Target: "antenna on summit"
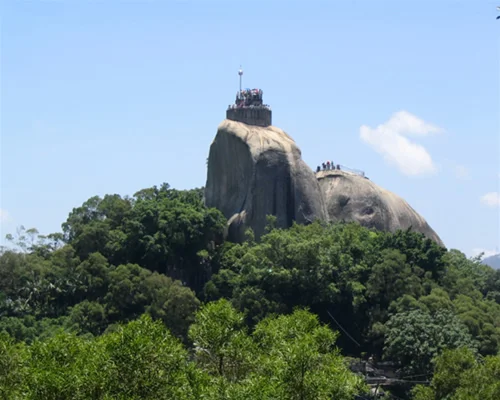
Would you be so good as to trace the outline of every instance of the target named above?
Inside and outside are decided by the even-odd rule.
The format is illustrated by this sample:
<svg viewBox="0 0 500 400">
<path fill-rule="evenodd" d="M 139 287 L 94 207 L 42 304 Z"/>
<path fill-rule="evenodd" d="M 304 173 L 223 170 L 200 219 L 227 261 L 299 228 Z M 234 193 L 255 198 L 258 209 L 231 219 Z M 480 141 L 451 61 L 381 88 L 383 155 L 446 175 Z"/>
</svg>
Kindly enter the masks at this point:
<svg viewBox="0 0 500 400">
<path fill-rule="evenodd" d="M 242 79 L 243 71 L 240 64 L 240 68 L 238 72 L 240 78 L 239 83 L 239 91 L 241 94 L 242 88 Z"/>
</svg>

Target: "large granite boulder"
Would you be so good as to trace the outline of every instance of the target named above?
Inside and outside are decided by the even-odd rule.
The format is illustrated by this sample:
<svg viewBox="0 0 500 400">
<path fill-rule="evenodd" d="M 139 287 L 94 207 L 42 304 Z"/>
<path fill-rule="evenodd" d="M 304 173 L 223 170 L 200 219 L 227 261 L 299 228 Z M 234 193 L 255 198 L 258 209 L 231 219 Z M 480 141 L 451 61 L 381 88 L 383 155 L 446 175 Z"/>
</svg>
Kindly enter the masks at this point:
<svg viewBox="0 0 500 400">
<path fill-rule="evenodd" d="M 327 215 L 319 185 L 312 171 L 301 158 L 301 152 L 292 138 L 282 130 L 274 126 L 260 127 L 226 119 L 219 125 L 217 133 L 209 151 L 207 180 L 205 190 L 205 204 L 209 207 L 216 207 L 228 218 L 228 239 L 237 242 L 244 240 L 244 233 L 248 226 L 252 228 L 257 239 L 263 234 L 267 222 L 266 216 L 270 214 L 277 216 L 277 226 L 285 228 L 291 226 L 293 222 L 307 223 L 317 219 L 325 220 Z"/>
<path fill-rule="evenodd" d="M 439 237 L 428 224 L 405 200 L 395 194 L 380 187 L 365 177 L 352 173 L 339 170 L 327 170 L 316 174 L 319 183 L 324 197 L 329 221 L 333 222 L 342 221 L 354 221 L 359 223 L 363 226 L 380 230 L 393 232 L 400 229 L 405 230 L 409 228 L 422 233 L 442 246 L 444 245 Z"/>
<path fill-rule="evenodd" d="M 277 227 L 290 227 L 293 222 L 308 223 L 316 219 L 333 222 L 342 221 L 355 221 L 366 227 L 393 232 L 399 229 L 405 230 L 409 228 L 422 233 L 442 246 L 442 241 L 422 217 L 402 198 L 378 186 L 363 176 L 340 170 L 321 171 L 315 174 L 301 158 L 301 152 L 291 137 L 282 130 L 274 126 L 262 127 L 226 119 L 220 124 L 215 138 L 210 148 L 205 196 L 205 204 L 220 210 L 228 218 L 227 236 L 230 241 L 241 242 L 248 227 L 252 228 L 257 239 L 263 234 L 267 222 L 266 216 L 270 214 L 277 216 Z"/>
</svg>

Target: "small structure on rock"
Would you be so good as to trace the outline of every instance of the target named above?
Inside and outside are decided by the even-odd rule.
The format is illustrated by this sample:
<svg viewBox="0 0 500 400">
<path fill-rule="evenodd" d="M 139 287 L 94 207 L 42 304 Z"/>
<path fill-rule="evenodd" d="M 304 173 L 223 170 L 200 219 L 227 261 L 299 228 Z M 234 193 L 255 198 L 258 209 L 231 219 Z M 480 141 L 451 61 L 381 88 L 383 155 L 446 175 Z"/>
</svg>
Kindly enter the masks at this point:
<svg viewBox="0 0 500 400">
<path fill-rule="evenodd" d="M 260 89 L 242 89 L 242 79 L 243 71 L 241 68 L 238 72 L 240 79 L 240 88 L 236 95 L 235 103 L 228 106 L 226 113 L 226 119 L 244 123 L 249 125 L 253 125 L 265 127 L 272 125 L 272 114 L 270 106 L 263 103 L 263 91 Z"/>
</svg>

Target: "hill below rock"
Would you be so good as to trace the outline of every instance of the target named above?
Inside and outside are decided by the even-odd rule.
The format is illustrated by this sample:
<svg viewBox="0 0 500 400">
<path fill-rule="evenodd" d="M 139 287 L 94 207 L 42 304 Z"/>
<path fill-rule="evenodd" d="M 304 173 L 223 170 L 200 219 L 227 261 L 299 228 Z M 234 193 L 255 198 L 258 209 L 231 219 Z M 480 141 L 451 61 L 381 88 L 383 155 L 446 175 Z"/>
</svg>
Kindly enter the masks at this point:
<svg viewBox="0 0 500 400">
<path fill-rule="evenodd" d="M 491 267 L 495 269 L 500 269 L 500 254 L 498 254 L 491 256 L 487 257 L 482 260 L 482 263 Z"/>
<path fill-rule="evenodd" d="M 220 210 L 228 220 L 228 239 L 237 242 L 244 241 L 244 231 L 250 226 L 258 239 L 264 232 L 267 215 L 271 214 L 277 216 L 277 227 L 284 228 L 290 227 L 293 222 L 307 223 L 317 219 L 328 221 L 355 221 L 364 226 L 392 232 L 410 227 L 443 245 L 442 241 L 426 222 L 405 200 L 375 184 L 366 178 L 347 172 L 337 170 L 314 173 L 302 159 L 300 150 L 292 138 L 285 131 L 273 126 L 261 127 L 225 119 L 220 125 L 215 138 L 210 147 L 205 195 L 205 204 Z"/>
</svg>

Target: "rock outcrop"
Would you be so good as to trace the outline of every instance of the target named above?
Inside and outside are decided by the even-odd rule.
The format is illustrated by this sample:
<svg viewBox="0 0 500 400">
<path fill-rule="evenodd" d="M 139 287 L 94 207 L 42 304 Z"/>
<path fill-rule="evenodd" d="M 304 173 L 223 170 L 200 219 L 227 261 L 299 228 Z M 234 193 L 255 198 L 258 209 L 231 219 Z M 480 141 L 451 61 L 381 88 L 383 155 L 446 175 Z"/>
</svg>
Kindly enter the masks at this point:
<svg viewBox="0 0 500 400">
<path fill-rule="evenodd" d="M 394 232 L 399 229 L 405 230 L 411 228 L 415 231 L 420 232 L 440 245 L 444 246 L 440 238 L 428 224 L 404 199 L 389 191 L 382 188 L 371 181 L 359 175 L 341 170 L 320 171 L 316 175 L 326 203 L 328 218 L 330 222 L 347 221 L 355 221 L 366 227 L 386 231 Z"/>
<path fill-rule="evenodd" d="M 242 241 L 247 227 L 252 228 L 257 239 L 262 235 L 267 223 L 266 216 L 270 214 L 277 216 L 277 227 L 290 227 L 293 221 L 300 223 L 307 223 L 317 219 L 326 219 L 326 211 L 319 185 L 312 171 L 302 159 L 300 150 L 292 138 L 282 130 L 274 126 L 260 127 L 226 119 L 219 125 L 216 137 L 211 145 L 208 161 L 208 171 L 205 192 L 205 205 L 218 208 L 228 220 L 228 239 L 234 241 Z"/>
<path fill-rule="evenodd" d="M 402 198 L 378 186 L 366 178 L 353 173 L 336 170 L 322 171 L 315 174 L 301 158 L 301 152 L 292 138 L 282 130 L 274 126 L 260 127 L 226 119 L 219 125 L 217 134 L 210 148 L 207 179 L 205 190 L 205 204 L 220 210 L 228 220 L 228 239 L 237 242 L 243 241 L 245 230 L 251 226 L 257 239 L 263 234 L 267 222 L 266 215 L 276 215 L 278 227 L 288 228 L 294 222 L 307 223 L 317 219 L 334 222 L 339 221 L 355 221 L 366 227 L 393 232 L 399 229 L 411 229 L 422 233 L 442 246 L 442 241 L 421 216 Z"/>
</svg>

